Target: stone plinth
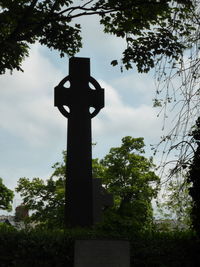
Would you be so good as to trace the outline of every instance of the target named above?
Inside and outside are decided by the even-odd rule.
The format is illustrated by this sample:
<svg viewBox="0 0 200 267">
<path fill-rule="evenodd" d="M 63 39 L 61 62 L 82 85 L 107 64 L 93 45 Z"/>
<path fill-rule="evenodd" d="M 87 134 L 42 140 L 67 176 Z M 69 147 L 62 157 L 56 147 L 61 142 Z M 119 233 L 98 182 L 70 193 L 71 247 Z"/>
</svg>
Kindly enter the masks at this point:
<svg viewBox="0 0 200 267">
<path fill-rule="evenodd" d="M 120 240 L 77 240 L 75 243 L 75 248 L 74 267 L 130 267 L 130 245 L 128 241 Z"/>
</svg>

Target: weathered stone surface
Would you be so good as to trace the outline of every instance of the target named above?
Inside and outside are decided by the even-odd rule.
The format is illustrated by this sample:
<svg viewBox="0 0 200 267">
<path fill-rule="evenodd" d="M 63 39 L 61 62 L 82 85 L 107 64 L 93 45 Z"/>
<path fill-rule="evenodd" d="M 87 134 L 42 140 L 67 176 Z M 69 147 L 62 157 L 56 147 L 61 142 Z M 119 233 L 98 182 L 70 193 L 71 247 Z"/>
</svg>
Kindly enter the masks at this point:
<svg viewBox="0 0 200 267">
<path fill-rule="evenodd" d="M 77 240 L 75 243 L 75 248 L 74 267 L 130 267 L 130 245 L 128 241 L 120 240 Z"/>
</svg>

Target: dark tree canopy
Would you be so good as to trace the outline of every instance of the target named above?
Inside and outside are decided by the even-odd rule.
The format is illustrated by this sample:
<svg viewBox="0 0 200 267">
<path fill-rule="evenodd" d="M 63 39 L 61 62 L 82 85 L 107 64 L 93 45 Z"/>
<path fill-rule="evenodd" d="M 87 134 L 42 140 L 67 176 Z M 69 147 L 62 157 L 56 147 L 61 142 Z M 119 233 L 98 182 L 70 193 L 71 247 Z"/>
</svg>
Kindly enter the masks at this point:
<svg viewBox="0 0 200 267">
<path fill-rule="evenodd" d="M 130 136 L 125 136 L 122 140 L 121 146 L 117 147 L 111 148 L 108 154 L 100 161 L 100 165 L 103 166 L 103 172 L 99 169 L 101 177 L 103 177 L 103 183 L 107 190 L 113 194 L 114 198 L 114 207 L 108 211 L 105 217 L 105 221 L 113 227 L 116 226 L 123 231 L 123 228 L 138 229 L 142 230 L 146 227 L 149 228 L 153 220 L 153 210 L 151 200 L 156 197 L 158 192 L 159 178 L 154 172 L 155 168 L 152 157 L 149 159 L 144 156 L 144 138 L 134 138 Z"/>
<path fill-rule="evenodd" d="M 124 1 L 118 0 L 82 0 L 78 1 L 66 0 L 20 0 L 16 1 L 10 0 L 4 0 L 0 2 L 0 44 L 1 48 L 0 55 L 1 60 L 0 67 L 0 73 L 3 74 L 7 70 L 21 70 L 21 64 L 25 57 L 28 56 L 29 46 L 37 41 L 41 44 L 59 51 L 62 58 L 65 55 L 72 56 L 76 54 L 82 46 L 81 39 L 81 25 L 74 23 L 74 19 L 79 17 L 93 15 L 99 16 L 100 22 L 104 27 L 105 32 L 125 39 L 127 43 L 127 47 L 123 53 L 121 63 L 128 69 L 132 67 L 132 62 L 137 65 L 138 71 L 143 72 L 149 71 L 155 64 L 155 58 L 164 55 L 170 58 L 177 59 L 181 54 L 184 47 L 179 37 L 186 36 L 191 32 L 191 25 L 184 22 L 192 13 L 194 1 L 190 0 L 128 0 Z M 117 65 L 119 61 L 113 60 L 111 65 Z"/>
<path fill-rule="evenodd" d="M 192 183 L 191 187 L 189 189 L 190 196 L 192 197 L 192 209 L 191 213 L 192 223 L 194 229 L 197 233 L 200 238 L 200 117 L 196 120 L 196 124 L 193 130 L 192 134 L 193 140 L 197 145 L 196 151 L 194 152 L 194 156 L 190 166 L 189 168 L 187 180 L 188 183 Z"/>
<path fill-rule="evenodd" d="M 149 226 L 153 218 L 153 212 L 151 202 L 152 198 L 156 197 L 158 189 L 159 179 L 154 172 L 154 167 L 152 159 L 148 159 L 143 156 L 144 150 L 144 143 L 143 138 L 134 138 L 127 136 L 122 139 L 122 143 L 120 147 L 111 148 L 110 152 L 101 160 L 93 159 L 93 177 L 102 178 L 103 185 L 107 190 L 113 194 L 115 203 L 113 208 L 105 211 L 105 225 L 109 224 L 109 227 L 116 227 L 142 229 L 146 226 Z M 54 164 L 54 171 L 50 179 L 45 182 L 41 179 L 37 178 L 30 179 L 26 178 L 20 178 L 16 190 L 21 195 L 24 205 L 33 212 L 29 219 L 33 221 L 40 222 L 40 226 L 44 225 L 48 227 L 63 227 L 64 221 L 64 217 L 65 191 L 64 187 L 65 181 L 65 164 L 66 154 L 64 151 L 63 156 L 63 162 Z"/>
<path fill-rule="evenodd" d="M 1 177 L 0 180 L 0 210 L 4 210 L 11 211 L 12 209 L 11 203 L 12 203 L 14 195 L 13 191 L 7 188 L 3 183 L 3 181 Z"/>
</svg>

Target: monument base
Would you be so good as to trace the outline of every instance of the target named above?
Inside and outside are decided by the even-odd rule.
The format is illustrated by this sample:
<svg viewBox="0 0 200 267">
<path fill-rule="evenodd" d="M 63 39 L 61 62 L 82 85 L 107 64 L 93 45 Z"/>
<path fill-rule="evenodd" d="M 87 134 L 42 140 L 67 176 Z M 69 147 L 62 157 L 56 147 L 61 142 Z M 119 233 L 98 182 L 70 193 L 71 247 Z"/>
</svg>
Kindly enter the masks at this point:
<svg viewBox="0 0 200 267">
<path fill-rule="evenodd" d="M 75 244 L 74 267 L 130 267 L 130 246 L 129 241 L 121 240 L 75 240 Z"/>
</svg>

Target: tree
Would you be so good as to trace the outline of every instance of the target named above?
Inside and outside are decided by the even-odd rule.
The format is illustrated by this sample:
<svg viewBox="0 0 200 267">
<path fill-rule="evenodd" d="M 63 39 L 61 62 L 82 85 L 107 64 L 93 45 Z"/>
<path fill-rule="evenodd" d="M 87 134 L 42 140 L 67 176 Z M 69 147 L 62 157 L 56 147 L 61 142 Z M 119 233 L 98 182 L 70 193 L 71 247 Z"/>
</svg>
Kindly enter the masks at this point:
<svg viewBox="0 0 200 267">
<path fill-rule="evenodd" d="M 105 212 L 105 224 L 109 222 L 110 225 L 119 221 L 118 226 L 116 223 L 115 227 L 122 226 L 135 226 L 140 227 L 148 224 L 148 221 L 152 219 L 152 214 L 151 199 L 156 196 L 157 190 L 156 186 L 153 187 L 152 182 L 157 186 L 159 179 L 152 170 L 154 166 L 152 160 L 153 159 L 147 159 L 141 154 L 145 153 L 143 149 L 144 145 L 143 138 L 123 137 L 121 147 L 115 148 L 111 148 L 110 153 L 104 157 L 101 161 L 97 159 L 93 159 L 93 177 L 102 178 L 104 187 L 115 196 L 115 205 L 113 209 Z M 50 227 L 63 227 L 64 221 L 64 209 L 65 197 L 64 188 L 66 156 L 66 152 L 63 152 L 63 162 L 54 164 L 53 167 L 54 171 L 51 177 L 45 182 L 37 177 L 31 180 L 27 178 L 20 178 L 16 190 L 21 195 L 25 206 L 35 212 L 30 216 L 30 220 L 37 221 Z M 111 215 L 113 220 L 108 219 Z"/>
<path fill-rule="evenodd" d="M 157 80 L 157 84 L 155 101 L 155 105 L 161 108 L 159 115 L 163 112 L 164 123 L 163 131 L 167 122 L 169 116 L 170 120 L 170 129 L 165 132 L 157 146 L 155 148 L 155 152 L 160 149 L 163 153 L 161 163 L 161 170 L 170 169 L 166 181 L 170 181 L 171 187 L 168 188 L 168 194 L 171 195 L 169 200 L 172 210 L 178 212 L 181 220 L 187 221 L 200 236 L 199 212 L 200 208 L 199 199 L 199 181 L 198 177 L 199 167 L 199 135 L 198 137 L 200 106 L 200 96 L 199 91 L 200 77 L 199 73 L 200 67 L 200 59 L 199 55 L 200 47 L 200 13 L 199 11 L 200 1 L 193 1 L 197 4 L 193 14 L 189 19 L 189 23 L 194 29 L 188 35 L 182 36 L 182 43 L 188 47 L 178 61 L 174 60 L 167 63 L 164 57 L 162 61 L 157 66 L 155 75 Z M 178 174 L 181 178 L 178 184 L 176 179 Z M 173 121 L 170 117 L 173 113 Z M 196 126 L 193 126 L 197 119 Z"/>
<path fill-rule="evenodd" d="M 46 225 L 50 228 L 63 227 L 64 223 L 64 205 L 65 201 L 64 194 L 64 182 L 62 178 L 54 179 L 55 177 L 51 176 L 45 183 L 42 179 L 38 178 L 33 178 L 32 181 L 27 178 L 19 178 L 18 185 L 16 189 L 17 192 L 20 192 L 20 194 L 23 199 L 23 203 L 28 209 L 33 211 L 33 213 L 27 220 L 27 222 L 40 222 L 40 225 Z"/>
<path fill-rule="evenodd" d="M 127 136 L 122 139 L 122 143 L 120 147 L 111 148 L 109 153 L 100 162 L 103 167 L 104 167 L 103 172 L 99 173 L 103 176 L 103 184 L 108 191 L 113 194 L 115 204 L 111 214 L 115 217 L 111 217 L 109 211 L 106 220 L 111 223 L 116 223 L 119 228 L 121 223 L 121 230 L 125 228 L 145 229 L 145 227 L 149 227 L 152 222 L 153 216 L 153 212 L 151 200 L 157 196 L 159 181 L 159 177 L 154 172 L 154 166 L 152 158 L 148 159 L 143 156 L 144 150 L 144 143 L 143 138 L 134 138 Z"/>
<path fill-rule="evenodd" d="M 162 195 L 162 201 L 157 202 L 159 213 L 163 217 L 170 219 L 174 218 L 177 222 L 177 227 L 178 229 L 187 228 L 191 228 L 191 222 L 192 224 L 191 217 L 192 203 L 192 199 L 189 193 L 189 189 L 191 185 L 192 184 L 187 182 L 187 178 L 186 173 L 184 177 L 181 175 L 176 174 L 176 179 L 170 179 L 167 184 L 165 182 L 165 185 L 167 188 Z"/>
<path fill-rule="evenodd" d="M 192 151 L 191 156 L 187 160 L 187 162 L 183 161 L 180 165 L 178 169 L 184 169 L 179 174 L 176 169 L 173 174 L 176 174 L 176 179 L 168 179 L 168 185 L 165 194 L 166 201 L 160 205 L 162 211 L 167 209 L 168 216 L 170 215 L 171 217 L 175 215 L 177 220 L 185 225 L 193 228 L 200 237 L 200 181 L 199 177 L 200 169 L 200 117 L 196 120 L 196 124 L 192 128 L 190 135 L 190 143 L 188 143 Z"/>
<path fill-rule="evenodd" d="M 80 25 L 75 23 L 75 18 L 94 15 L 99 16 L 100 22 L 104 27 L 105 32 L 125 39 L 127 43 L 127 47 L 123 53 L 121 63 L 128 69 L 132 67 L 132 63 L 137 65 L 138 71 L 142 72 L 146 72 L 155 66 L 155 58 L 164 55 L 172 59 L 178 59 L 185 47 L 182 43 L 179 37 L 187 36 L 192 29 L 189 23 L 185 23 L 186 19 L 192 15 L 195 7 L 194 1 L 190 0 L 165 0 L 161 1 L 153 0 L 139 0 L 135 1 L 129 0 L 124 1 L 114 0 L 97 0 L 79 1 L 67 0 L 22 0 L 18 1 L 6 0 L 0 1 L 0 44 L 1 48 L 0 57 L 1 58 L 0 71 L 1 75 L 7 69 L 12 71 L 14 69 L 21 70 L 21 64 L 25 57 L 28 56 L 29 46 L 37 41 L 41 44 L 60 52 L 61 58 L 65 54 L 72 56 L 78 51 L 82 45 L 81 40 L 81 30 Z M 117 65 L 118 61 L 113 59 L 112 64 Z"/>
<path fill-rule="evenodd" d="M 170 131 L 161 138 L 160 144 L 165 143 L 168 149 L 163 148 L 164 152 L 172 152 L 177 146 L 180 151 L 175 164 L 175 170 L 180 169 L 182 162 L 186 162 L 190 156 L 190 148 L 187 144 L 190 126 L 194 124 L 191 120 L 199 114 L 199 69 L 200 65 L 199 54 L 199 0 L 138 0 L 134 1 L 130 0 L 123 1 L 115 0 L 90 0 L 86 1 L 60 0 L 22 0 L 18 1 L 4 0 L 0 2 L 0 43 L 1 47 L 0 56 L 0 73 L 4 74 L 6 70 L 21 70 L 21 63 L 28 54 L 30 44 L 37 42 L 48 47 L 59 51 L 62 58 L 65 54 L 73 57 L 82 46 L 81 37 L 81 25 L 76 23 L 76 18 L 94 15 L 99 17 L 100 22 L 104 27 L 106 33 L 125 39 L 127 46 L 123 53 L 120 61 L 115 59 L 111 62 L 114 66 L 120 63 L 122 69 L 130 69 L 135 63 L 139 72 L 146 72 L 155 67 L 158 84 L 154 104 L 162 107 L 165 122 L 169 104 L 175 101 L 175 108 L 179 107 L 176 118 Z M 174 90 L 174 84 L 177 84 L 177 78 L 172 85 L 172 79 L 181 75 L 179 90 Z M 179 143 L 180 131 L 182 136 L 182 142 Z M 179 97 L 174 97 L 176 92 L 180 92 Z"/>
<path fill-rule="evenodd" d="M 0 179 L 0 209 L 10 211 L 12 210 L 12 208 L 11 204 L 13 200 L 14 196 L 14 195 L 13 191 L 7 188 L 3 183 L 3 181 L 1 177 Z"/>
<path fill-rule="evenodd" d="M 45 181 L 39 178 L 34 178 L 31 180 L 25 177 L 19 179 L 18 184 L 15 190 L 20 193 L 23 200 L 23 204 L 28 210 L 32 211 L 32 213 L 27 220 L 27 222 L 38 222 L 42 225 L 46 225 L 50 228 L 60 227 L 64 227 L 64 216 L 65 194 L 65 176 L 66 152 L 63 152 L 63 162 L 59 163 L 55 163 L 52 167 L 54 171 L 50 178 Z"/>
<path fill-rule="evenodd" d="M 191 134 L 192 128 L 199 115 L 200 109 L 199 102 L 200 104 L 199 89 L 200 77 L 199 73 L 200 67 L 200 59 L 199 55 L 200 47 L 200 30 L 199 26 L 200 20 L 200 9 L 199 11 L 200 1 L 198 0 L 193 1 L 195 7 L 190 15 L 185 21 L 185 26 L 190 25 L 188 28 L 187 34 L 183 34 L 178 37 L 180 41 L 186 49 L 183 49 L 183 52 L 179 59 L 172 59 L 167 62 L 165 55 L 162 58 L 155 66 L 156 89 L 156 95 L 154 101 L 154 105 L 161 108 L 158 116 L 163 115 L 163 130 L 165 130 L 165 125 L 168 124 L 168 118 L 170 118 L 170 125 L 167 130 L 163 135 L 159 143 L 155 148 L 155 152 L 161 150 L 163 153 L 161 164 L 163 166 L 170 166 L 171 171 L 170 174 L 172 176 L 177 173 L 180 175 L 181 171 L 187 166 L 189 166 L 194 156 L 195 146 L 193 146 L 193 142 Z M 172 120 L 170 115 L 174 118 Z"/>
<path fill-rule="evenodd" d="M 196 142 L 197 147 L 195 152 L 194 153 L 194 157 L 192 162 L 190 165 L 188 173 L 188 178 L 187 182 L 192 184 L 190 188 L 189 189 L 189 193 L 192 198 L 192 208 L 191 215 L 193 228 L 200 237 L 200 117 L 199 117 L 196 122 L 195 128 L 193 130 L 192 134 L 195 144 Z"/>
</svg>

